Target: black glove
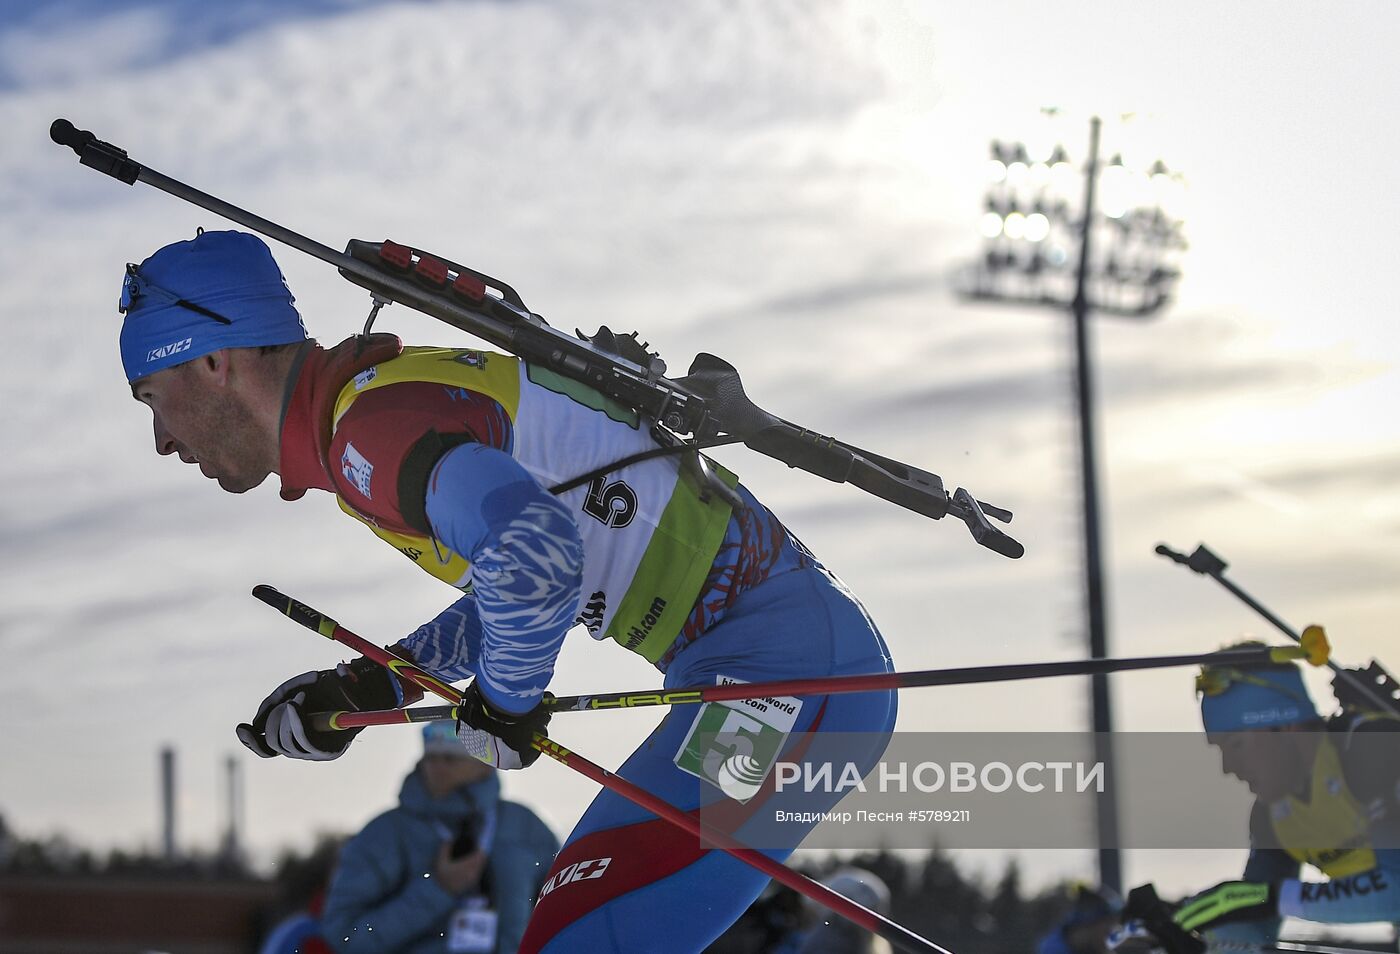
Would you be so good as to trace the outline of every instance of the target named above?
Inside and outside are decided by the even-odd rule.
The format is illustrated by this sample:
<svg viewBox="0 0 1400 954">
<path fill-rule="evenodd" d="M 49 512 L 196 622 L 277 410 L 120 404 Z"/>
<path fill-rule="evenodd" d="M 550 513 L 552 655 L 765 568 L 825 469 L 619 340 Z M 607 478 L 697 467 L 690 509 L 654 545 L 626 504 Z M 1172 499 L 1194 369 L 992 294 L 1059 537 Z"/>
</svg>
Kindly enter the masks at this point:
<svg viewBox="0 0 1400 954">
<path fill-rule="evenodd" d="M 339 757 L 362 729 L 318 731 L 307 724 L 302 717 L 311 713 L 394 708 L 399 703 L 390 672 L 372 660 L 362 657 L 349 664 L 342 663 L 332 670 L 305 673 L 287 680 L 262 702 L 252 722 L 238 725 L 235 731 L 241 743 L 260 757 L 269 758 L 278 755 L 307 760 L 331 760 Z"/>
<path fill-rule="evenodd" d="M 517 716 L 503 712 L 491 706 L 474 680 L 464 692 L 458 711 L 457 734 L 468 754 L 499 769 L 514 769 L 531 766 L 541 754 L 531 744 L 535 733 L 545 734 L 552 712 L 542 703 L 526 713 Z"/>
<path fill-rule="evenodd" d="M 1152 883 L 1134 888 L 1130 891 L 1122 913 L 1124 922 L 1137 919 L 1158 939 L 1162 948 L 1170 954 L 1204 954 L 1208 947 L 1201 939 L 1178 924 L 1174 918 L 1172 907 L 1158 897 Z"/>
</svg>

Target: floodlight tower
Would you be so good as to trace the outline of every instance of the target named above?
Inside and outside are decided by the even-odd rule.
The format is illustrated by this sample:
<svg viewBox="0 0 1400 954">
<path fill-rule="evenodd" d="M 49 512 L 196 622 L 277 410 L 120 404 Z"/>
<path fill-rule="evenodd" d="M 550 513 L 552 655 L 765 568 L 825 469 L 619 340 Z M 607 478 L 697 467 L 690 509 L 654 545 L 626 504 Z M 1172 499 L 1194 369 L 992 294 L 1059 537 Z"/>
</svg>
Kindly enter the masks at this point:
<svg viewBox="0 0 1400 954">
<path fill-rule="evenodd" d="M 1180 275 L 1174 259 L 1185 246 L 1178 212 L 1183 180 L 1159 159 L 1143 168 L 1131 168 L 1118 153 L 1105 165 L 1100 162 L 1101 120 L 1091 118 L 1088 151 L 1077 170 L 1065 148 L 1047 137 L 1038 143 L 993 141 L 990 182 L 980 228 L 986 242 L 981 256 L 964 274 L 961 293 L 974 300 L 1037 304 L 1068 311 L 1073 318 L 1084 532 L 1085 611 L 1090 655 L 1100 659 L 1108 655 L 1096 461 L 1092 359 L 1088 322 L 1091 312 L 1143 319 L 1158 313 L 1170 299 Z M 1118 817 L 1109 738 L 1113 723 L 1106 675 L 1091 676 L 1092 727 L 1096 741 L 1096 758 L 1106 766 L 1105 791 L 1098 801 L 1097 822 L 1100 882 L 1121 892 L 1122 873 L 1117 848 Z M 1082 199 L 1076 212 L 1071 209 L 1072 194 L 1082 175 Z"/>
</svg>

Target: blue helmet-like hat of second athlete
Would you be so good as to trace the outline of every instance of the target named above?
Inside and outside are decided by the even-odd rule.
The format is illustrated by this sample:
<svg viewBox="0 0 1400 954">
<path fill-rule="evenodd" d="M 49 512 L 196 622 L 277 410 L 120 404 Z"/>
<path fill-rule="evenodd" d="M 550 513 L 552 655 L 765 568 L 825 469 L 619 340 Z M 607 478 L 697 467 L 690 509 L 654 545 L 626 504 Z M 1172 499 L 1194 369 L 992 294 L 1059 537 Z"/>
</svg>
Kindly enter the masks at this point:
<svg viewBox="0 0 1400 954">
<path fill-rule="evenodd" d="M 1204 728 L 1209 732 L 1228 732 L 1276 727 L 1310 722 L 1319 719 L 1317 710 L 1307 690 L 1298 667 L 1293 664 L 1274 668 L 1233 669 L 1226 667 L 1207 667 L 1197 678 Z"/>
</svg>

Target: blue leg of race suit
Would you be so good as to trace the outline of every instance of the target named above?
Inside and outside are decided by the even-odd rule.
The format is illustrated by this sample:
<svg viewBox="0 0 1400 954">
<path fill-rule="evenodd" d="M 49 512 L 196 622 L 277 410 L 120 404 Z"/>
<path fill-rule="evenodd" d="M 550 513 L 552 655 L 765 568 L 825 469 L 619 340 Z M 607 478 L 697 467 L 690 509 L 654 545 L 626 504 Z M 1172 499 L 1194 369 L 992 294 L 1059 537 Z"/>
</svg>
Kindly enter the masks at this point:
<svg viewBox="0 0 1400 954">
<path fill-rule="evenodd" d="M 551 877 L 577 866 L 542 895 L 520 950 L 526 952 L 663 952 L 673 954 L 701 950 L 736 919 L 767 883 L 767 877 L 720 850 L 701 850 L 698 839 L 606 790 L 592 803 L 556 860 Z M 817 566 L 776 575 L 741 596 L 721 622 L 679 653 L 666 673 L 667 688 L 715 684 L 718 674 L 752 681 L 892 671 L 888 652 L 872 621 L 845 588 Z M 782 760 L 795 762 L 811 739 L 798 733 L 859 733 L 854 749 L 843 744 L 843 757 L 855 750 L 863 772 L 873 766 L 886 746 L 897 714 L 894 691 L 805 697 Z M 674 761 L 696 718 L 698 706 L 676 706 L 617 773 L 692 814 L 716 799 L 717 788 L 678 768 Z M 840 793 L 803 793 L 797 785 L 775 794 L 771 775 L 763 791 L 743 805 L 730 801 L 720 807 L 773 817 L 775 809 L 821 812 L 839 801 Z M 782 849 L 761 845 L 772 858 L 784 859 L 812 826 L 784 826 L 793 843 Z"/>
</svg>

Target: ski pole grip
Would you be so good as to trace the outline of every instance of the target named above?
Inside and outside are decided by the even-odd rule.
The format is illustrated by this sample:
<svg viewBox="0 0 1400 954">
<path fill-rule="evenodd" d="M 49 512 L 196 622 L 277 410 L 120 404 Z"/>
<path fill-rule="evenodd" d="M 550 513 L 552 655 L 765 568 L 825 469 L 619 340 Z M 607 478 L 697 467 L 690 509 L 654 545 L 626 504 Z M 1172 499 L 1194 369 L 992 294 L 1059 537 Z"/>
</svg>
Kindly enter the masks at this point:
<svg viewBox="0 0 1400 954">
<path fill-rule="evenodd" d="M 129 184 L 134 184 L 143 170 L 142 166 L 129 158 L 125 150 L 97 138 L 91 131 L 78 129 L 68 120 L 59 117 L 50 126 L 50 137 L 57 144 L 71 148 L 78 156 L 81 163 Z"/>
<path fill-rule="evenodd" d="M 347 728 L 338 724 L 338 717 L 347 714 L 342 711 L 314 713 L 309 715 L 312 730 L 320 732 L 335 731 L 342 731 Z"/>
<path fill-rule="evenodd" d="M 280 592 L 276 588 L 266 584 L 259 584 L 252 590 L 252 595 L 305 627 L 331 640 L 335 640 L 334 632 L 339 624 L 334 620 L 308 606 Z"/>
</svg>

